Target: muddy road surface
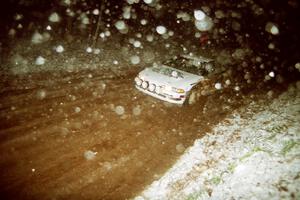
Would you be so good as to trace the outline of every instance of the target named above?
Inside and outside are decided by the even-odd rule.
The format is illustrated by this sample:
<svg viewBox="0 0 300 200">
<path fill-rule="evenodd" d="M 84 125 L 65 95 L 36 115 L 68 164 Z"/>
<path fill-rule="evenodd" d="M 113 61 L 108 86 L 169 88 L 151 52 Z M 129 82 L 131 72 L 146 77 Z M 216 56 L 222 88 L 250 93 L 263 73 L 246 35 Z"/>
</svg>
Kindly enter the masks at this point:
<svg viewBox="0 0 300 200">
<path fill-rule="evenodd" d="M 192 142 L 206 133 L 214 125 L 234 109 L 234 103 L 226 105 L 222 104 L 222 96 L 203 97 L 197 105 L 180 107 L 165 103 L 143 94 L 134 88 L 133 79 L 139 70 L 131 69 L 117 76 L 108 70 L 98 70 L 67 73 L 39 73 L 22 76 L 6 76 L 1 79 L 0 118 L 0 170 L 0 199 L 128 199 L 133 197 L 168 169 Z"/>
</svg>

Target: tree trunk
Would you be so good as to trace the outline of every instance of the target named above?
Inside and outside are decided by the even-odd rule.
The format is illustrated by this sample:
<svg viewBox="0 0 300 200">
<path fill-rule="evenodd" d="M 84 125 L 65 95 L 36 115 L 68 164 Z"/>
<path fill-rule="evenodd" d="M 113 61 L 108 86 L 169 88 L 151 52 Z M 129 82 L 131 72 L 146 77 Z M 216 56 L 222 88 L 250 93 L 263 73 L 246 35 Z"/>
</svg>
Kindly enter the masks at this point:
<svg viewBox="0 0 300 200">
<path fill-rule="evenodd" d="M 97 21 L 96 29 L 92 39 L 92 48 L 94 48 L 97 42 L 99 35 L 100 30 L 102 23 L 102 14 L 105 7 L 106 0 L 102 0 L 101 3 L 99 14 Z"/>
</svg>

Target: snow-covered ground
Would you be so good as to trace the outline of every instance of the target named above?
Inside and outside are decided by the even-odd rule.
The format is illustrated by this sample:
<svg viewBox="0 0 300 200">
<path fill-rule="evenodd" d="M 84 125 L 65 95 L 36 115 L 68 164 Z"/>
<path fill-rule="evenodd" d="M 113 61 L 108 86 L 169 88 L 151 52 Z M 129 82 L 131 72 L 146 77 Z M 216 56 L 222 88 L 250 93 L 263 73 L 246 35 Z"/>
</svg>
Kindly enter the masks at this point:
<svg viewBox="0 0 300 200">
<path fill-rule="evenodd" d="M 229 117 L 215 127 L 211 133 L 207 134 L 202 138 L 195 141 L 194 145 L 186 151 L 173 167 L 166 172 L 160 179 L 154 182 L 143 191 L 135 200 L 195 199 L 300 199 L 300 128 L 299 124 L 300 120 L 300 80 L 295 85 L 291 85 L 288 90 L 268 105 L 262 102 L 257 102 L 236 111 Z"/>
</svg>

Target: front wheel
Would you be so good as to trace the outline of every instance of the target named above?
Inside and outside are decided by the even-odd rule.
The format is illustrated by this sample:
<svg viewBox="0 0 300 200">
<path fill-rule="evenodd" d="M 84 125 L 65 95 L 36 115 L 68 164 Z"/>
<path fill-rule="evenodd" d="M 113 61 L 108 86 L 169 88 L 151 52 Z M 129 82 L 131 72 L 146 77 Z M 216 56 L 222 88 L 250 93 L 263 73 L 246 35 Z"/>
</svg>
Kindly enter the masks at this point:
<svg viewBox="0 0 300 200">
<path fill-rule="evenodd" d="M 185 100 L 184 105 L 192 105 L 198 102 L 200 96 L 200 92 L 196 90 L 198 89 L 197 88 L 193 88 L 188 94 Z"/>
</svg>

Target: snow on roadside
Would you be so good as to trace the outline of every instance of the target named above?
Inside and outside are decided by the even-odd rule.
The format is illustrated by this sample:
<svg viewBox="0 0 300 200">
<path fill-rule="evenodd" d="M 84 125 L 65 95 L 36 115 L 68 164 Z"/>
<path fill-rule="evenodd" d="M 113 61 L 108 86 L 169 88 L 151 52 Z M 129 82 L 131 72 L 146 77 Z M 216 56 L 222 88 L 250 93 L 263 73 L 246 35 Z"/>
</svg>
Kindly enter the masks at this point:
<svg viewBox="0 0 300 200">
<path fill-rule="evenodd" d="M 230 117 L 226 119 L 215 127 L 212 132 L 202 138 L 195 141 L 194 145 L 185 152 L 185 153 L 170 170 L 158 180 L 154 182 L 139 195 L 134 199 L 136 200 L 192 199 L 300 199 L 300 128 L 299 124 L 300 120 L 300 81 L 294 86 L 290 86 L 289 90 L 281 95 L 268 106 L 254 103 L 245 108 L 238 110 Z"/>
</svg>

